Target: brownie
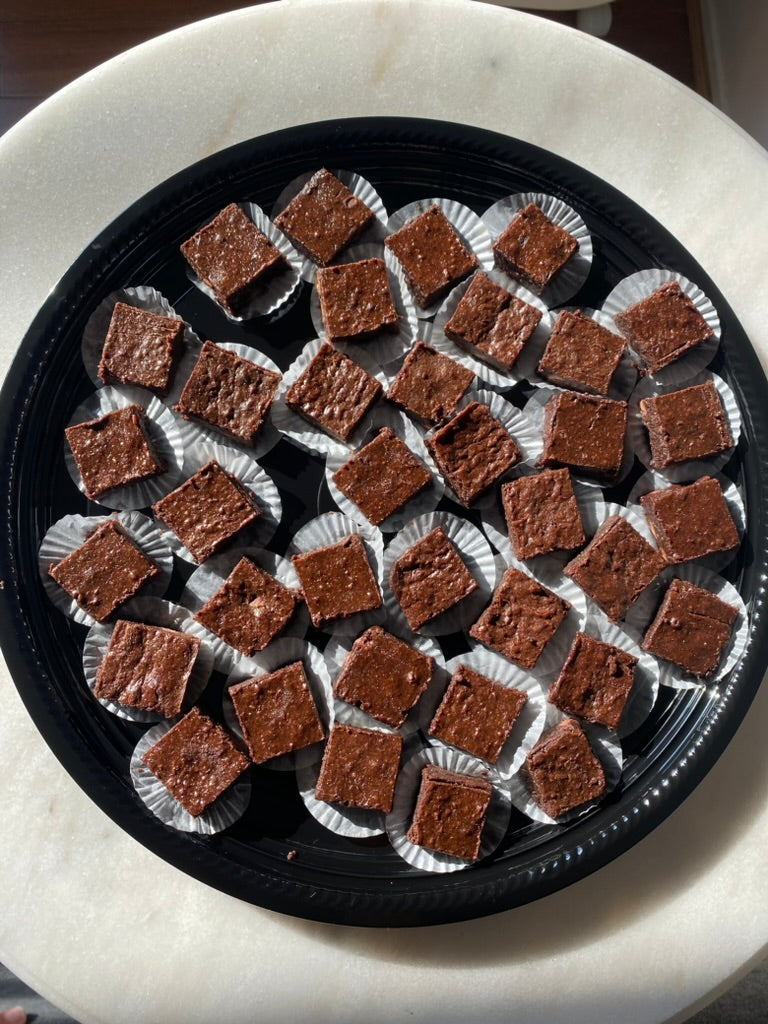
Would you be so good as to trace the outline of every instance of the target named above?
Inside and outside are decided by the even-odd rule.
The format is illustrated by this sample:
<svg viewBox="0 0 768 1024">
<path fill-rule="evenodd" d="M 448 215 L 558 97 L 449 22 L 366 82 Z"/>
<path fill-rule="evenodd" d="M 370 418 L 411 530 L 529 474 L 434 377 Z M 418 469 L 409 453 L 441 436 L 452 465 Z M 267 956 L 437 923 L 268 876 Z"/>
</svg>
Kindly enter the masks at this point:
<svg viewBox="0 0 768 1024">
<path fill-rule="evenodd" d="M 325 341 L 301 375 L 289 389 L 285 396 L 286 405 L 309 422 L 345 443 L 349 442 L 350 438 L 382 391 L 382 385 L 354 361 L 341 353 L 329 343 Z"/>
<path fill-rule="evenodd" d="M 521 452 L 513 439 L 499 422 L 492 415 L 488 406 L 473 401 L 425 440 L 427 447 L 441 472 L 462 504 L 469 507 L 503 475 L 521 460 Z"/>
<path fill-rule="evenodd" d="M 728 604 L 709 591 L 680 579 L 674 579 L 668 589 L 653 621 L 647 631 L 641 645 L 645 651 L 674 663 L 686 671 L 704 679 L 710 678 L 715 672 L 731 637 L 733 624 L 738 614 L 738 609 Z"/>
<path fill-rule="evenodd" d="M 231 687 L 229 691 L 251 758 L 258 765 L 274 758 L 306 747 L 324 740 L 324 732 L 302 663 L 297 661 L 268 674 L 246 680 Z"/>
<path fill-rule="evenodd" d="M 502 685 L 461 663 L 453 674 L 443 699 L 428 729 L 429 735 L 460 748 L 492 764 L 496 763 L 506 742 L 528 699 L 526 693 Z"/>
<path fill-rule="evenodd" d="M 431 681 L 434 669 L 434 660 L 379 627 L 372 627 L 358 637 L 346 658 L 334 686 L 335 696 L 361 709 L 366 713 L 395 728 L 400 727 Z"/>
<path fill-rule="evenodd" d="M 280 375 L 206 340 L 193 370 L 185 385 L 175 410 L 187 419 L 201 421 L 246 445 L 253 446 L 263 426 L 280 382 Z"/>
<path fill-rule="evenodd" d="M 333 475 L 332 479 L 340 491 L 354 503 L 372 524 L 378 526 L 431 485 L 431 475 L 420 460 L 414 456 L 404 442 L 390 429 L 386 427 L 381 429 L 374 439 L 362 448 Z"/>
<path fill-rule="evenodd" d="M 566 388 L 606 395 L 625 349 L 625 341 L 596 321 L 577 311 L 564 310 L 558 316 L 538 368 L 538 372 L 549 381 Z"/>
<path fill-rule="evenodd" d="M 87 497 L 93 500 L 110 490 L 132 484 L 163 472 L 165 467 L 162 461 L 155 453 L 147 436 L 145 411 L 138 404 L 110 412 L 100 417 L 68 427 L 65 432 L 72 454 L 81 476 Z"/>
<path fill-rule="evenodd" d="M 478 267 L 478 260 L 474 254 L 465 244 L 440 207 L 434 204 L 423 213 L 413 218 L 397 231 L 385 238 L 385 244 L 398 260 L 416 301 L 423 309 L 429 307 Z"/>
<path fill-rule="evenodd" d="M 94 691 L 95 696 L 100 699 L 113 701 L 123 706 L 157 713 L 169 719 L 180 713 L 188 684 L 201 646 L 200 640 L 191 635 L 171 629 L 125 620 L 117 620 L 106 654 L 98 669 Z"/>
<path fill-rule="evenodd" d="M 202 563 L 244 528 L 262 515 L 254 497 L 234 476 L 212 460 L 176 489 L 152 506 L 153 512 L 178 538 L 197 562 Z"/>
<path fill-rule="evenodd" d="M 436 852 L 470 861 L 478 860 L 480 852 L 482 835 L 492 794 L 492 785 L 483 779 L 456 773 L 428 764 L 422 769 L 421 784 L 412 822 L 407 837 L 410 842 Z"/>
<path fill-rule="evenodd" d="M 318 628 L 336 620 L 350 617 L 358 613 L 372 611 L 381 607 L 382 601 L 378 585 L 371 569 L 362 539 L 358 534 L 351 534 L 335 544 L 293 556 L 292 563 L 299 578 L 313 625 Z"/>
<path fill-rule="evenodd" d="M 49 567 L 49 574 L 77 603 L 83 610 L 99 622 L 107 620 L 119 606 L 136 594 L 146 582 L 160 574 L 160 570 L 133 542 L 114 519 L 103 523 L 76 549 L 59 562 Z"/>
<path fill-rule="evenodd" d="M 647 520 L 662 553 L 667 561 L 674 564 L 737 548 L 740 543 L 739 533 L 717 480 L 711 477 L 703 477 L 689 486 L 675 486 L 650 492 L 640 499 Z"/>
<path fill-rule="evenodd" d="M 569 471 L 564 468 L 544 471 L 535 475 L 522 477 L 504 484 L 501 489 L 502 501 L 509 536 L 515 556 L 521 560 L 562 550 L 571 550 L 582 546 L 586 540 L 579 508 L 573 489 Z"/>
<path fill-rule="evenodd" d="M 630 692 L 634 682 L 638 659 L 624 650 L 580 632 L 576 636 L 559 676 L 550 689 L 548 696 L 549 701 L 565 713 L 612 730 L 618 727 Z"/>
<path fill-rule="evenodd" d="M 321 316 L 328 340 L 332 343 L 367 340 L 383 331 L 397 331 L 399 324 L 399 317 L 390 289 L 388 274 L 383 258 L 371 258 L 352 263 L 318 269 L 316 277 L 316 285 L 320 306 Z"/>
<path fill-rule="evenodd" d="M 661 469 L 695 459 L 704 459 L 729 450 L 734 444 L 722 403 L 712 380 L 704 383 L 640 401 L 640 409 L 648 434 L 651 453 L 651 466 Z"/>
<path fill-rule="evenodd" d="M 642 360 L 650 373 L 656 372 L 688 353 L 713 336 L 712 330 L 676 281 L 671 281 L 663 285 L 649 296 L 614 316 L 614 321 Z"/>
<path fill-rule="evenodd" d="M 580 244 L 573 236 L 551 220 L 534 204 L 530 204 L 519 212 L 493 245 L 496 264 L 509 275 L 521 281 L 537 293 L 541 293 L 578 250 Z"/>
<path fill-rule="evenodd" d="M 456 605 L 478 589 L 478 585 L 442 528 L 439 526 L 406 550 L 393 565 L 390 574 L 390 586 L 411 628 L 415 631 Z"/>
<path fill-rule="evenodd" d="M 599 760 L 595 755 L 583 730 L 573 719 L 565 719 L 548 732 L 531 750 L 526 759 L 526 766 L 531 785 L 533 801 L 550 817 L 557 818 L 604 795 L 606 788 L 605 774 Z"/>
<path fill-rule="evenodd" d="M 542 467 L 566 466 L 609 483 L 614 480 L 621 469 L 627 421 L 627 403 L 568 391 L 555 394 L 546 404 L 544 416 L 544 449 L 540 461 Z"/>
<path fill-rule="evenodd" d="M 184 331 L 184 322 L 178 319 L 159 315 L 118 301 L 114 308 L 103 347 L 98 369 L 98 376 L 104 383 L 133 384 L 149 389 L 163 395 L 168 391 L 175 361 L 181 348 Z"/>
<path fill-rule="evenodd" d="M 214 219 L 181 245 L 181 252 L 198 278 L 213 291 L 217 301 L 235 316 L 263 290 L 266 282 L 275 275 L 288 269 L 287 262 L 278 249 L 269 239 L 234 202 L 220 212 Z"/>
<path fill-rule="evenodd" d="M 332 730 L 325 750 L 315 791 L 316 798 L 323 801 L 372 810 L 387 814 L 392 810 L 394 792 L 404 741 L 399 734 L 336 724 Z"/>
<path fill-rule="evenodd" d="M 407 355 L 387 394 L 387 398 L 398 405 L 420 422 L 427 426 L 434 426 L 452 413 L 474 379 L 475 373 L 420 341 L 418 341 Z"/>
<path fill-rule="evenodd" d="M 229 733 L 197 708 L 193 709 L 145 753 L 142 759 L 144 763 L 188 813 L 195 817 L 202 814 L 236 782 L 249 765 L 249 760 L 238 748 Z"/>
<path fill-rule="evenodd" d="M 602 523 L 588 546 L 564 567 L 564 573 L 571 579 L 614 621 L 622 619 L 644 590 L 652 584 L 666 566 L 664 558 L 621 516 L 613 515 Z"/>
<path fill-rule="evenodd" d="M 327 266 L 374 221 L 376 215 L 363 201 L 358 198 L 334 175 L 326 169 L 321 169 L 314 174 L 280 214 L 275 217 L 275 223 L 293 243 L 298 250 L 319 266 Z"/>
<path fill-rule="evenodd" d="M 299 593 L 285 586 L 247 558 L 243 556 L 222 585 L 194 616 L 196 620 L 232 647 L 248 657 L 267 647 L 292 618 L 300 598 Z"/>
<path fill-rule="evenodd" d="M 496 589 L 490 604 L 470 630 L 470 636 L 524 668 L 532 669 L 568 614 L 570 604 L 524 573 L 514 568 L 508 568 Z"/>
</svg>

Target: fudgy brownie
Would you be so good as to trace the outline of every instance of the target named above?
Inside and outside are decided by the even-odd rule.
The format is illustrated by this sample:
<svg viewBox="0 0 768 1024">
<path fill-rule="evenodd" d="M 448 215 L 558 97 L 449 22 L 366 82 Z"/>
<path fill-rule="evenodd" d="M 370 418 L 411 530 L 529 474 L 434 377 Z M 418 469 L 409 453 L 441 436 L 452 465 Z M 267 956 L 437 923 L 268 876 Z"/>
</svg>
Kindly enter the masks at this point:
<svg viewBox="0 0 768 1024">
<path fill-rule="evenodd" d="M 496 589 L 490 604 L 470 630 L 470 636 L 525 668 L 533 668 L 563 622 L 571 606 L 568 602 L 550 591 L 528 575 L 514 568 L 508 568 Z"/>
<path fill-rule="evenodd" d="M 662 553 L 669 563 L 680 563 L 718 552 L 733 550 L 740 545 L 739 533 L 717 480 L 711 477 L 703 477 L 688 486 L 674 486 L 653 491 L 641 497 L 640 501 L 647 520 Z"/>
<path fill-rule="evenodd" d="M 665 560 L 625 518 L 614 514 L 603 522 L 587 547 L 565 566 L 564 571 L 613 621 L 621 620 L 643 591 L 652 584 L 666 566 Z"/>
<path fill-rule="evenodd" d="M 577 633 L 559 677 L 551 687 L 548 696 L 549 701 L 563 712 L 613 730 L 618 727 L 630 692 L 634 682 L 638 659 L 624 650 L 583 633 Z"/>
<path fill-rule="evenodd" d="M 200 640 L 192 635 L 174 630 L 126 620 L 117 620 L 105 655 L 98 669 L 94 691 L 95 696 L 100 699 L 113 701 L 123 706 L 157 713 L 169 719 L 180 713 L 188 684 L 201 646 Z"/>
<path fill-rule="evenodd" d="M 144 763 L 188 813 L 196 817 L 202 814 L 231 787 L 249 766 L 249 760 L 238 748 L 227 731 L 204 714 L 198 708 L 194 708 L 145 753 L 142 759 Z"/>
<path fill-rule="evenodd" d="M 652 467 L 661 469 L 694 459 L 708 458 L 733 448 L 734 443 L 720 397 L 713 383 L 710 379 L 704 383 L 640 401 L 640 411 L 648 432 Z"/>
<path fill-rule="evenodd" d="M 334 693 L 340 699 L 360 708 L 368 714 L 395 728 L 400 727 L 431 681 L 434 669 L 434 660 L 379 627 L 372 627 L 358 637 L 346 658 L 334 686 Z"/>
<path fill-rule="evenodd" d="M 268 674 L 246 680 L 231 687 L 229 691 L 251 758 L 258 765 L 273 758 L 307 747 L 324 739 L 324 732 L 302 663 L 297 661 Z"/>
<path fill-rule="evenodd" d="M 483 831 L 492 794 L 492 785 L 483 779 L 456 773 L 428 764 L 422 769 L 421 784 L 412 823 L 406 837 L 410 842 L 430 850 L 474 862 L 479 857 Z"/>
<path fill-rule="evenodd" d="M 169 389 L 174 364 L 182 343 L 184 324 L 182 320 L 159 315 L 118 301 L 114 308 L 103 347 L 98 369 L 98 376 L 104 383 L 134 384 L 154 391 L 162 395 Z"/>
<path fill-rule="evenodd" d="M 500 423 L 492 415 L 489 406 L 473 401 L 425 440 L 436 464 L 463 505 L 469 507 L 505 473 L 519 462 L 522 456 L 517 444 Z"/>
<path fill-rule="evenodd" d="M 544 450 L 539 463 L 544 467 L 568 466 L 577 471 L 610 482 L 615 479 L 621 469 L 627 420 L 627 403 L 574 392 L 565 391 L 556 394 L 546 403 L 544 417 Z"/>
<path fill-rule="evenodd" d="M 437 527 L 405 551 L 392 567 L 390 575 L 390 586 L 411 628 L 415 631 L 445 612 L 478 589 L 477 583 L 441 527 Z"/>
<path fill-rule="evenodd" d="M 530 751 L 526 759 L 526 766 L 532 789 L 533 800 L 550 817 L 557 818 L 604 795 L 606 788 L 605 773 L 599 760 L 595 755 L 583 730 L 573 719 L 565 719 L 548 732 Z"/>
<path fill-rule="evenodd" d="M 176 489 L 152 506 L 153 512 L 180 540 L 197 562 L 202 563 L 240 531 L 260 517 L 261 512 L 252 493 L 213 459 Z"/>
<path fill-rule="evenodd" d="M 396 331 L 399 324 L 399 316 L 391 293 L 387 270 L 383 259 L 371 258 L 352 263 L 318 269 L 316 277 L 316 285 L 320 306 L 321 316 L 328 340 L 333 343 L 349 341 L 364 341 L 383 331 Z"/>
<path fill-rule="evenodd" d="M 65 429 L 65 434 L 82 479 L 87 497 L 95 499 L 110 490 L 132 484 L 163 472 L 165 467 L 162 461 L 155 453 L 147 435 L 145 411 L 138 404 L 115 410 L 95 419 L 79 423 Z"/>
<path fill-rule="evenodd" d="M 668 589 L 653 621 L 647 631 L 641 645 L 648 652 L 671 662 L 702 679 L 710 678 L 716 671 L 731 637 L 733 624 L 738 614 L 738 609 L 728 604 L 709 591 L 680 579 L 674 579 Z"/>
<path fill-rule="evenodd" d="M 320 266 L 327 266 L 376 219 L 373 211 L 347 188 L 335 175 L 323 168 L 316 172 L 307 182 L 301 190 L 275 218 L 275 223 L 304 255 Z"/>
<path fill-rule="evenodd" d="M 131 540 L 116 521 L 110 519 L 102 524 L 76 549 L 59 562 L 49 567 L 49 574 L 77 603 L 84 611 L 101 623 L 109 618 L 118 607 L 137 593 L 146 582 L 160 574 L 160 570 Z"/>
<path fill-rule="evenodd" d="M 336 724 L 332 730 L 325 750 L 315 791 L 318 800 L 378 811 L 387 814 L 392 810 L 394 791 L 404 742 L 399 734 Z"/>
<path fill-rule="evenodd" d="M 428 729 L 429 735 L 460 748 L 492 764 L 496 763 L 506 742 L 528 699 L 526 693 L 500 684 L 461 663 L 453 674 L 443 699 Z"/>
<path fill-rule="evenodd" d="M 382 606 L 382 600 L 378 585 L 370 566 L 362 539 L 358 534 L 351 534 L 335 544 L 293 556 L 292 563 L 300 580 L 313 625 L 319 628 L 337 619 L 348 618 L 360 612 L 369 612 Z"/>
<path fill-rule="evenodd" d="M 525 476 L 503 484 L 501 489 L 502 501 L 509 536 L 515 557 L 522 560 L 555 551 L 576 549 L 586 542 L 579 506 L 575 497 L 568 468 L 544 471 L 532 476 Z"/>
<path fill-rule="evenodd" d="M 299 593 L 285 586 L 245 556 L 237 564 L 222 585 L 194 616 L 196 620 L 231 646 L 246 656 L 251 656 L 267 647 L 286 626 L 293 616 L 300 598 Z"/>
<path fill-rule="evenodd" d="M 434 204 L 423 213 L 413 218 L 401 228 L 385 239 L 385 244 L 398 260 L 417 303 L 423 308 L 429 307 L 478 267 L 478 261 L 474 254 L 465 244 L 440 207 Z"/>
<path fill-rule="evenodd" d="M 287 262 L 278 249 L 269 239 L 234 202 L 220 212 L 212 221 L 181 245 L 181 252 L 198 278 L 213 291 L 218 302 L 235 316 L 261 291 L 268 280 L 288 268 Z"/>
<path fill-rule="evenodd" d="M 539 373 L 549 381 L 566 388 L 606 395 L 625 349 L 625 341 L 596 321 L 577 311 L 564 310 L 559 314 L 538 368 Z"/>
<path fill-rule="evenodd" d="M 378 526 L 431 484 L 431 475 L 423 464 L 390 428 L 386 427 L 381 429 L 375 438 L 352 456 L 332 477 L 334 483 L 361 511 L 372 524 Z"/>
<path fill-rule="evenodd" d="M 688 353 L 713 336 L 712 330 L 676 281 L 672 281 L 664 284 L 649 296 L 613 317 L 615 322 L 644 363 L 650 373 L 656 372 Z"/>
<path fill-rule="evenodd" d="M 182 391 L 176 410 L 186 419 L 199 420 L 244 444 L 253 446 L 263 426 L 280 382 L 280 375 L 206 340 L 196 364 Z"/>
<path fill-rule="evenodd" d="M 520 211 L 493 245 L 496 263 L 505 272 L 529 286 L 535 292 L 540 294 L 578 250 L 580 244 L 573 236 L 548 218 L 539 207 L 532 203 Z"/>
<path fill-rule="evenodd" d="M 423 424 L 430 426 L 435 425 L 451 414 L 474 380 L 473 372 L 419 340 L 407 355 L 386 396 Z"/>
</svg>

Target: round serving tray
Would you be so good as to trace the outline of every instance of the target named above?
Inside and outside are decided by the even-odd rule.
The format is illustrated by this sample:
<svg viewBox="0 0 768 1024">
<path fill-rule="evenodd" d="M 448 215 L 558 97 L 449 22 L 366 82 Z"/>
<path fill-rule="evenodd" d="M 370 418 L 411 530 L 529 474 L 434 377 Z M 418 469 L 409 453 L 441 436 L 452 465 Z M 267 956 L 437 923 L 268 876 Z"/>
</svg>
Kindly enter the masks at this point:
<svg viewBox="0 0 768 1024">
<path fill-rule="evenodd" d="M 712 280 L 668 232 L 618 191 L 573 164 L 526 143 L 474 128 L 432 121 L 375 118 L 322 123 L 293 128 L 239 144 L 186 169 L 139 200 L 92 243 L 49 296 L 22 343 L 0 396 L 4 528 L 0 553 L 0 639 L 13 679 L 37 727 L 66 770 L 100 807 L 131 835 L 181 870 L 241 899 L 285 913 L 328 922 L 373 926 L 425 925 L 477 917 L 532 901 L 595 870 L 634 844 L 671 813 L 716 762 L 745 714 L 768 665 L 768 635 L 764 629 L 767 549 L 768 472 L 755 438 L 768 430 L 768 386 L 749 341 Z M 721 317 L 724 339 L 712 368 L 727 379 L 736 394 L 745 426 L 737 454 L 726 470 L 744 490 L 747 513 L 746 540 L 726 576 L 737 586 L 750 611 L 750 637 L 741 660 L 721 685 L 662 692 L 650 718 L 622 743 L 625 763 L 620 787 L 593 811 L 568 826 L 542 826 L 514 812 L 506 837 L 491 858 L 452 875 L 431 875 L 410 868 L 382 839 L 348 840 L 323 829 L 305 810 L 293 774 L 251 768 L 253 795 L 246 815 L 226 832 L 210 837 L 181 834 L 159 823 L 137 798 L 130 781 L 129 759 L 144 727 L 113 716 L 94 700 L 83 679 L 80 657 L 85 630 L 58 612 L 44 595 L 37 571 L 37 547 L 49 526 L 66 513 L 101 514 L 75 487 L 64 465 L 63 431 L 73 410 L 92 390 L 79 354 L 84 323 L 107 294 L 124 286 L 150 285 L 162 292 L 200 336 L 258 347 L 284 370 L 313 336 L 307 287 L 283 316 L 234 324 L 187 279 L 177 246 L 228 202 L 251 200 L 269 211 L 287 181 L 321 166 L 352 169 L 371 181 L 391 211 L 417 199 L 437 195 L 461 201 L 480 213 L 499 198 L 517 192 L 545 192 L 560 197 L 580 212 L 596 244 L 592 270 L 574 303 L 597 308 L 620 278 L 642 267 L 671 267 L 697 282 L 711 298 Z M 284 516 L 270 548 L 284 551 L 298 526 L 332 506 L 323 482 L 322 461 L 282 441 L 261 462 L 282 491 Z M 201 706 L 218 717 L 221 682 L 207 689 Z M 444 641 L 446 656 L 461 652 L 460 638 Z M 517 387 L 507 397 L 523 405 L 526 389 Z M 170 599 L 183 589 L 183 579 L 174 577 Z M 636 474 L 611 497 L 623 498 Z"/>
</svg>

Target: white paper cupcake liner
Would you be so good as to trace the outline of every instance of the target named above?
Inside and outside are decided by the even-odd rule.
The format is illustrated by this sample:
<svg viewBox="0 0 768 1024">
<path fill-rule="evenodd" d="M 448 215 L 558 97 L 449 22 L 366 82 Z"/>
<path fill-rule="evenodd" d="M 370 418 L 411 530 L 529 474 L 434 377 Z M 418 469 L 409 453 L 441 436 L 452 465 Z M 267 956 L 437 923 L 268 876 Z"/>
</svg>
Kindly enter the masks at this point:
<svg viewBox="0 0 768 1024">
<path fill-rule="evenodd" d="M 250 658 L 240 655 L 228 676 L 223 696 L 223 717 L 230 730 L 243 740 L 243 733 L 229 691 L 231 687 L 245 680 L 269 674 L 285 666 L 299 661 L 303 664 L 309 688 L 316 706 L 326 739 L 334 722 L 334 705 L 330 678 L 323 656 L 314 645 L 303 639 L 283 636 L 277 639 L 266 649 Z M 319 742 L 309 746 L 271 759 L 263 763 L 261 767 L 283 772 L 298 770 L 321 760 L 325 742 Z"/>
<path fill-rule="evenodd" d="M 464 753 L 446 746 L 425 747 L 412 755 L 401 768 L 395 791 L 393 809 L 386 819 L 386 829 L 389 840 L 396 853 L 412 866 L 420 870 L 442 874 L 465 869 L 473 863 L 460 858 L 432 851 L 411 843 L 406 836 L 411 825 L 421 783 L 422 769 L 429 763 L 450 771 L 480 778 L 491 783 L 493 791 L 481 840 L 479 860 L 489 856 L 500 844 L 508 828 L 511 811 L 511 803 L 507 787 L 499 775 L 483 762 Z"/>
<path fill-rule="evenodd" d="M 654 470 L 658 475 L 669 483 L 681 483 L 690 482 L 703 475 L 712 475 L 728 463 L 735 453 L 741 434 L 742 420 L 735 394 L 728 384 L 719 376 L 706 371 L 685 382 L 684 388 L 712 381 L 723 405 L 724 412 L 734 443 L 732 448 L 705 459 L 695 459 Z M 672 385 L 659 385 L 654 379 L 647 377 L 639 382 L 630 400 L 628 414 L 627 439 L 633 451 L 644 466 L 650 469 L 652 457 L 647 431 L 644 425 L 639 403 L 643 399 L 669 394 L 682 389 Z"/>
<path fill-rule="evenodd" d="M 162 472 L 129 485 L 113 488 L 91 500 L 113 510 L 130 510 L 148 507 L 169 493 L 182 481 L 184 453 L 180 434 L 176 421 L 168 408 L 147 390 L 130 386 L 106 386 L 98 389 L 75 410 L 67 425 L 70 426 L 98 418 L 122 408 L 137 404 L 147 412 L 144 427 L 152 449 L 166 469 Z M 65 463 L 71 478 L 81 492 L 86 495 L 85 487 L 70 447 L 65 440 L 64 449 Z"/>
<path fill-rule="evenodd" d="M 165 824 L 177 830 L 202 835 L 213 835 L 229 827 L 242 817 L 250 801 L 251 793 L 251 781 L 248 774 L 243 775 L 202 814 L 196 817 L 188 813 L 142 761 L 144 754 L 168 732 L 175 722 L 161 722 L 147 730 L 137 745 L 131 757 L 130 768 L 131 779 L 138 796 L 151 812 Z"/>
<path fill-rule="evenodd" d="M 476 256 L 481 269 L 490 270 L 493 265 L 493 256 L 490 237 L 483 221 L 467 206 L 457 201 L 443 198 L 421 199 L 408 204 L 391 214 L 388 223 L 389 232 L 394 233 L 434 205 L 438 206 L 466 245 Z M 399 278 L 406 293 L 410 295 L 410 289 L 399 261 L 391 251 L 385 247 L 385 260 L 388 266 Z M 443 301 L 442 297 L 427 308 L 415 307 L 419 319 L 429 319 L 436 314 Z"/>
<path fill-rule="evenodd" d="M 373 212 L 376 219 L 359 237 L 355 242 L 341 253 L 340 258 L 350 254 L 360 245 L 378 242 L 381 249 L 381 243 L 388 232 L 387 225 L 388 215 L 382 199 L 371 183 L 356 172 L 345 170 L 330 170 L 358 199 L 363 201 Z M 286 185 L 279 195 L 272 209 L 272 218 L 276 219 L 289 203 L 320 168 L 303 173 Z M 318 267 L 312 260 L 299 253 L 301 279 L 313 285 Z"/>
<path fill-rule="evenodd" d="M 186 608 L 158 598 L 144 598 L 138 597 L 127 603 L 118 617 L 145 624 L 172 629 L 178 632 L 195 636 L 201 643 L 187 687 L 182 709 L 186 711 L 199 699 L 206 687 L 214 665 L 213 651 L 206 641 L 205 632 Z M 85 638 L 82 657 L 85 680 L 91 692 L 95 690 L 98 671 L 107 652 L 115 626 L 115 622 L 95 624 L 89 631 Z M 154 723 L 165 719 L 161 714 L 119 704 L 110 700 L 97 698 L 102 706 L 118 717 L 141 723 Z"/>
<path fill-rule="evenodd" d="M 411 638 L 414 634 L 391 587 L 390 579 L 395 563 L 410 548 L 438 527 L 442 527 L 447 538 L 456 548 L 463 562 L 477 584 L 478 589 L 420 628 L 417 633 L 430 637 L 443 636 L 469 627 L 477 618 L 489 600 L 497 581 L 497 566 L 491 548 L 482 532 L 471 523 L 447 512 L 438 511 L 416 517 L 396 535 L 384 552 L 384 598 L 388 621 L 394 624 L 395 633 Z"/>
<path fill-rule="evenodd" d="M 698 346 L 693 350 L 652 375 L 653 380 L 662 385 L 678 386 L 689 380 L 707 367 L 714 357 L 720 344 L 721 328 L 718 314 L 712 302 L 698 286 L 677 272 L 660 268 L 650 268 L 633 273 L 620 281 L 608 295 L 602 307 L 602 312 L 612 319 L 614 332 L 623 336 L 614 318 L 635 304 L 647 298 L 665 283 L 676 281 L 714 332 L 713 337 Z M 634 352 L 641 365 L 643 361 L 638 354 Z M 628 341 L 629 350 L 634 351 Z"/>
<path fill-rule="evenodd" d="M 579 243 L 578 250 L 541 293 L 542 299 L 549 308 L 563 304 L 579 291 L 589 275 L 593 257 L 593 245 L 591 235 L 583 219 L 578 212 L 562 200 L 547 194 L 525 192 L 502 198 L 489 207 L 482 216 L 494 244 L 518 213 L 533 202 L 549 219 L 572 235 Z"/>
<path fill-rule="evenodd" d="M 303 525 L 294 536 L 289 549 L 291 555 L 305 553 L 340 543 L 344 538 L 353 534 L 359 534 L 363 542 L 369 564 L 380 590 L 383 603 L 385 599 L 382 589 L 382 578 L 384 555 L 382 533 L 369 525 L 364 525 L 341 513 L 327 512 Z M 322 626 L 323 631 L 333 636 L 356 636 L 371 626 L 383 624 L 386 612 L 384 602 L 380 608 L 367 612 L 359 612 L 347 618 L 337 619 Z"/>
<path fill-rule="evenodd" d="M 81 546 L 92 533 L 110 518 L 114 518 L 132 541 L 160 570 L 160 574 L 147 581 L 141 588 L 139 594 L 143 597 L 151 596 L 162 597 L 170 584 L 173 568 L 173 556 L 155 522 L 138 511 L 125 511 L 112 516 L 85 517 L 77 514 L 66 515 L 51 526 L 43 537 L 38 554 L 38 571 L 46 593 L 54 605 L 68 617 L 80 624 L 91 626 L 97 621 L 82 609 L 48 574 L 49 567 L 57 563 Z M 127 601 L 118 611 L 127 606 Z"/>
</svg>

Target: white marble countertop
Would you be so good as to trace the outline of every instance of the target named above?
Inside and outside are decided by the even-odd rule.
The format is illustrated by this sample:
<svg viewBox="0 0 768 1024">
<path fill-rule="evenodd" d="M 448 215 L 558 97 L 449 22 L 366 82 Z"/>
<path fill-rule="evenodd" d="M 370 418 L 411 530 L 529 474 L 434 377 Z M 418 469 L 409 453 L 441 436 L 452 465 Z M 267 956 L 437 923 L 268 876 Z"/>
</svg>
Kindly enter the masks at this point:
<svg viewBox="0 0 768 1024">
<path fill-rule="evenodd" d="M 710 993 L 764 955 L 768 932 L 765 850 L 768 833 L 768 750 L 764 742 L 768 689 L 763 688 L 731 746 L 697 790 L 664 824 L 625 855 L 578 884 L 529 906 L 475 922 L 433 929 L 369 931 L 313 924 L 264 911 L 208 888 L 161 861 L 122 832 L 76 787 L 43 743 L 4 670 L 0 674 L 0 859 L 4 890 L 0 919 L 0 958 L 40 992 L 83 1022 L 186 1021 L 372 1022 L 574 1024 L 680 1021 Z M 768 222 L 766 153 L 714 109 L 666 76 L 591 37 L 512 11 L 463 0 L 286 0 L 200 23 L 150 42 L 91 72 L 45 103 L 0 140 L 0 356 L 4 369 L 51 287 L 94 236 L 138 196 L 176 171 L 226 146 L 268 131 L 317 119 L 378 114 L 433 117 L 473 124 L 519 137 L 571 159 L 625 191 L 675 234 L 718 284 L 766 363 Z"/>
</svg>

